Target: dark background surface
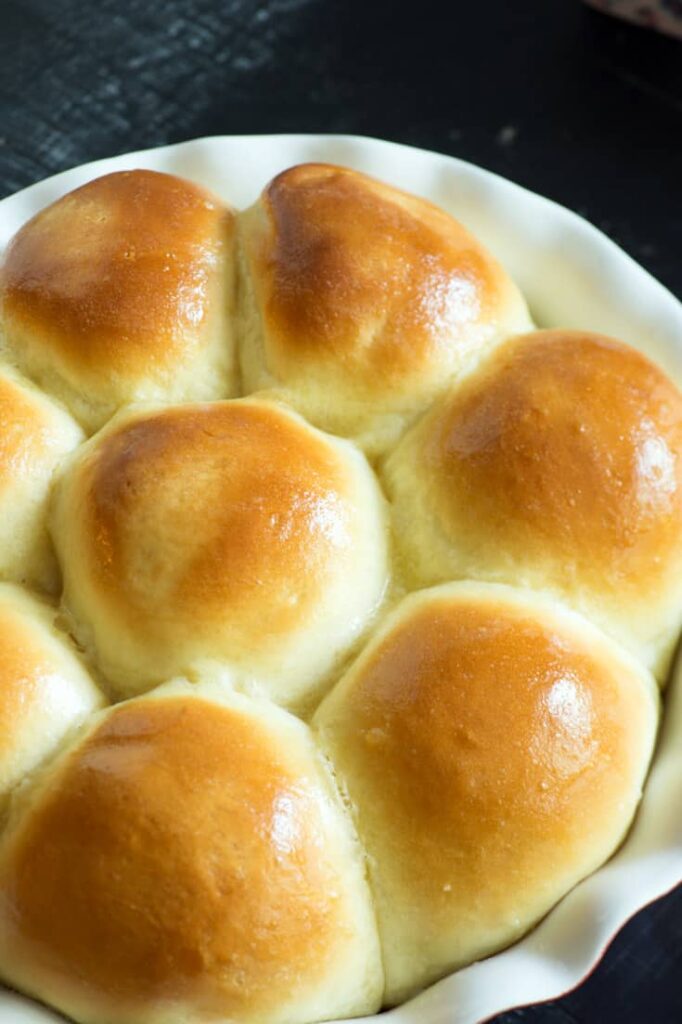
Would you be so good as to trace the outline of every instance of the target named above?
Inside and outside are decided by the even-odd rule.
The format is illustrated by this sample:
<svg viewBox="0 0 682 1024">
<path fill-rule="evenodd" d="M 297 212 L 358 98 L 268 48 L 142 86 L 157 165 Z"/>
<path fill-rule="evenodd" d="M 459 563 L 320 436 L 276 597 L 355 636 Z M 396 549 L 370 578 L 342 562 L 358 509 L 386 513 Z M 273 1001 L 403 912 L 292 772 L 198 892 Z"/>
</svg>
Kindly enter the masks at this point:
<svg viewBox="0 0 682 1024">
<path fill-rule="evenodd" d="M 308 131 L 368 134 L 451 153 L 485 166 L 583 213 L 679 295 L 682 291 L 682 44 L 609 19 L 570 0 L 478 0 L 473 3 L 387 0 L 225 0 L 221 4 L 204 0 L 101 0 L 95 5 L 76 0 L 0 0 L 0 195 L 6 195 L 55 172 L 92 159 L 204 135 Z M 682 889 L 635 917 L 615 941 L 598 969 L 579 990 L 556 1002 L 503 1015 L 498 1024 L 682 1024 Z"/>
</svg>

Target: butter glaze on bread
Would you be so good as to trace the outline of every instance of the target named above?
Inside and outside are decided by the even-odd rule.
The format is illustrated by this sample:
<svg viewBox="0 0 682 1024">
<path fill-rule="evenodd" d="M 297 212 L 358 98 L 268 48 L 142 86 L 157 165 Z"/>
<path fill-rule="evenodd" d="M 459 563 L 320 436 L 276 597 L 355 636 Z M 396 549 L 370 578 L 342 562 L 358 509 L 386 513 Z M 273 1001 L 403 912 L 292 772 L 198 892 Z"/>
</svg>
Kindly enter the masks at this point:
<svg viewBox="0 0 682 1024">
<path fill-rule="evenodd" d="M 250 209 L 239 214 L 191 182 L 150 171 L 129 171 L 97 179 L 53 203 L 17 232 L 0 267 L 0 577 L 53 591 L 59 609 L 10 582 L 0 582 L 0 980 L 84 1024 L 306 1024 L 375 1012 L 410 997 L 435 979 L 515 942 L 620 845 L 636 809 L 653 748 L 660 705 L 651 667 L 662 682 L 682 618 L 682 395 L 645 356 L 617 341 L 581 331 L 535 331 L 521 293 L 495 259 L 462 225 L 427 202 L 345 168 L 309 163 L 278 174 Z M 107 709 L 95 679 L 119 702 Z"/>
<path fill-rule="evenodd" d="M 261 684 L 274 699 L 290 706 L 310 701 L 335 663 L 356 640 L 381 600 L 386 583 L 386 545 L 383 498 L 364 458 L 348 443 L 322 434 L 282 405 L 253 399 L 124 413 L 80 450 L 59 483 L 52 528 L 64 573 L 64 599 L 80 638 L 119 693 L 135 693 L 206 662 L 220 663 Z"/>
<path fill-rule="evenodd" d="M 510 341 L 458 389 L 454 389 L 407 436 L 387 461 L 384 477 L 395 512 L 395 531 L 412 585 L 423 585 L 455 578 L 471 577 L 547 589 L 569 601 L 627 646 L 663 679 L 682 622 L 682 396 L 670 380 L 639 352 L 612 339 L 583 331 L 538 331 Z"/>
<path fill-rule="evenodd" d="M 322 164 L 305 164 L 288 170 L 274 178 L 253 208 L 240 215 L 240 238 L 244 256 L 241 317 L 241 366 L 246 391 L 280 387 L 295 407 L 323 429 L 358 438 L 373 453 L 394 440 L 404 423 L 426 407 L 454 379 L 504 337 L 532 326 L 521 294 L 496 261 L 461 224 L 431 204 L 348 169 Z"/>
<path fill-rule="evenodd" d="M 381 1002 L 382 976 L 377 938 L 359 847 L 305 726 L 274 706 L 200 688 L 177 685 L 112 709 L 64 756 L 34 794 L 22 818 L 0 847 L 0 975 L 85 1024 L 157 1024 L 184 1021 L 292 1022 L 374 1012 Z"/>
<path fill-rule="evenodd" d="M 125 402 L 158 400 L 181 401 L 223 398 L 234 393 L 234 345 L 232 333 L 234 216 L 217 198 L 186 180 L 152 171 L 134 170 L 103 176 L 64 196 L 32 218 L 10 242 L 0 274 L 0 292 L 6 353 L 26 374 L 63 401 L 89 431 L 98 428 Z"/>
<path fill-rule="evenodd" d="M 582 878 L 599 866 L 621 842 L 638 803 L 656 732 L 658 702 L 654 679 L 588 623 L 546 600 L 501 586 L 465 582 L 427 590 L 407 597 L 317 711 L 313 724 L 356 813 L 358 833 L 368 852 L 372 888 L 376 902 L 386 975 L 385 1003 L 399 1003 L 439 976 L 494 952 L 518 939 Z"/>
</svg>

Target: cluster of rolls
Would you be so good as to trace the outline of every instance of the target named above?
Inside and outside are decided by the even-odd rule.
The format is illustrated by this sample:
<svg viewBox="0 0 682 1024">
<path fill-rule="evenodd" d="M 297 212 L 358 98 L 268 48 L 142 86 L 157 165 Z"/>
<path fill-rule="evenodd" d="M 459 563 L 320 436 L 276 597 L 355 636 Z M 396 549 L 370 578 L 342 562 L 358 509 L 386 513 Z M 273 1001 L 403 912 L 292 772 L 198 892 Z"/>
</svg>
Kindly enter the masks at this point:
<svg viewBox="0 0 682 1024">
<path fill-rule="evenodd" d="M 299 1024 L 367 1013 L 401 1002 L 435 979 L 514 942 L 620 845 L 636 810 L 657 731 L 659 697 L 682 621 L 682 395 L 663 372 L 637 351 L 613 339 L 575 330 L 534 330 L 523 298 L 502 267 L 462 225 L 428 203 L 342 167 L 304 164 L 275 177 L 252 208 L 239 214 L 188 181 L 144 170 L 107 175 L 63 197 L 28 222 L 8 245 L 0 279 L 0 980 L 85 1024 Z"/>
</svg>

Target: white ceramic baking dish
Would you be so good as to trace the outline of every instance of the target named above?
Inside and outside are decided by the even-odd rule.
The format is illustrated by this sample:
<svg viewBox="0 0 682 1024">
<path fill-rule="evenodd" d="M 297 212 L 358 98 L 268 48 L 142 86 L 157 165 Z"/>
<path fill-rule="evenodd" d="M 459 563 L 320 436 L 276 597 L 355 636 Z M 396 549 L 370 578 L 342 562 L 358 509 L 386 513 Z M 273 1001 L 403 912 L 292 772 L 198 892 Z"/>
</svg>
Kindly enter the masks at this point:
<svg viewBox="0 0 682 1024">
<path fill-rule="evenodd" d="M 57 175 L 0 202 L 0 250 L 26 219 L 68 190 L 112 170 L 141 167 L 176 173 L 202 183 L 238 207 L 249 205 L 273 174 L 298 162 L 321 161 L 345 164 L 425 197 L 454 214 L 493 250 L 524 291 L 537 325 L 588 328 L 617 336 L 646 352 L 682 385 L 682 305 L 610 240 L 576 214 L 495 175 L 454 158 L 368 138 L 341 136 L 296 135 L 217 137 L 102 160 Z M 662 733 L 637 819 L 623 847 L 607 865 L 572 891 L 526 939 L 506 951 L 448 977 L 408 1003 L 380 1017 L 384 1024 L 476 1024 L 505 1009 L 554 997 L 577 985 L 597 964 L 613 936 L 635 912 L 682 881 L 682 684 L 679 668 L 668 689 Z M 29 1001 L 0 989 L 0 1024 L 47 1024 L 60 1018 Z"/>
</svg>

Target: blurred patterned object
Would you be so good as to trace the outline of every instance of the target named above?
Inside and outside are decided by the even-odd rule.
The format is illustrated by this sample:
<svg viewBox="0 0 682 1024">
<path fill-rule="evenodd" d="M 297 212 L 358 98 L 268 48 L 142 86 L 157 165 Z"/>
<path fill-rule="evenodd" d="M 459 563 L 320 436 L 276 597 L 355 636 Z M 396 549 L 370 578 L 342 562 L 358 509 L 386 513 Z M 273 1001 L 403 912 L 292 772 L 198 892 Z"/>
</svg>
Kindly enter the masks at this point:
<svg viewBox="0 0 682 1024">
<path fill-rule="evenodd" d="M 682 0 L 585 0 L 593 7 L 628 20 L 682 39 Z"/>
</svg>

